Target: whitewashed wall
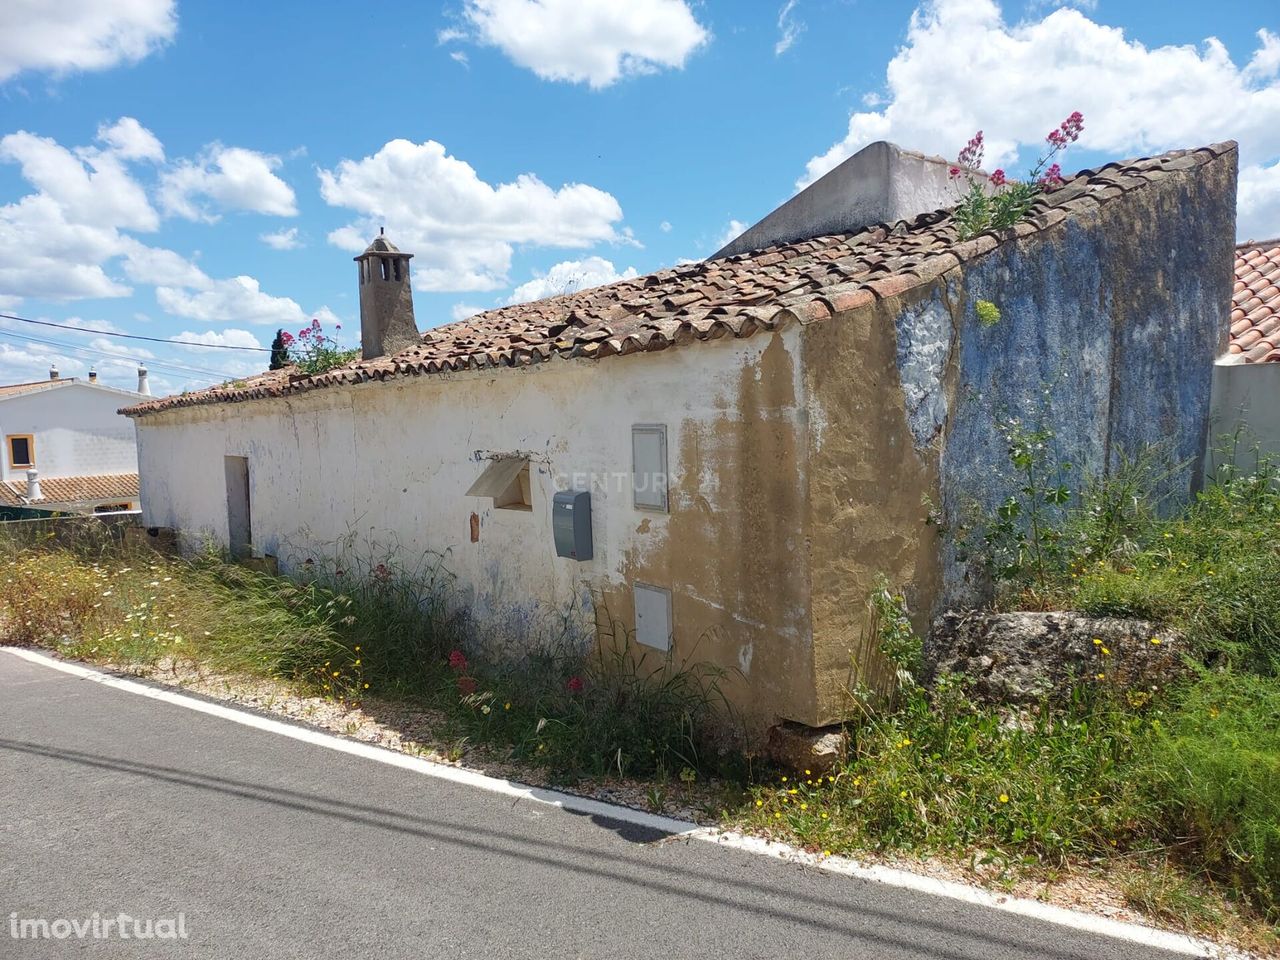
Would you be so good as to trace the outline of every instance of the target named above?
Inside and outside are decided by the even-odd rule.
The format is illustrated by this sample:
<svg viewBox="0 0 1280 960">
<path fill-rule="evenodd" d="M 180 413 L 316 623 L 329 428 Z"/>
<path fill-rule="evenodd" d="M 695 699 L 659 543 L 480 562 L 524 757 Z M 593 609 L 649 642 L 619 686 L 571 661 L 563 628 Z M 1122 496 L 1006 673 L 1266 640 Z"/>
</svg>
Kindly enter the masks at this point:
<svg viewBox="0 0 1280 960">
<path fill-rule="evenodd" d="M 800 327 L 783 331 L 595 362 L 556 360 L 527 368 L 421 377 L 315 391 L 295 398 L 203 406 L 147 416 L 137 420 L 145 523 L 176 528 L 189 540 L 206 534 L 225 544 L 228 535 L 223 456 L 249 458 L 254 547 L 278 556 L 286 570 L 348 536 L 398 544 L 400 557 L 410 561 L 428 551 L 444 552 L 477 621 L 516 623 L 540 609 L 590 604 L 587 585 L 619 584 L 647 553 L 664 550 L 670 516 L 633 508 L 630 481 L 632 424 L 666 423 L 673 492 L 687 469 L 705 469 L 681 462 L 682 432 L 697 428 L 704 446 L 732 433 L 705 428 L 743 417 L 739 399 L 744 380 L 759 379 L 761 355 L 775 340 L 795 361 Z M 490 501 L 464 495 L 487 464 L 476 455 L 517 451 L 532 454 L 532 513 L 494 509 Z M 583 563 L 555 557 L 550 502 L 556 488 L 592 490 L 594 558 Z M 672 509 L 745 510 L 747 505 L 719 503 L 719 490 L 708 479 L 696 485 L 698 503 L 672 503 Z M 803 383 L 789 372 L 788 429 L 804 432 Z M 807 635 L 807 609 L 795 610 L 795 632 Z M 470 544 L 471 512 L 481 518 L 480 541 Z M 715 450 L 700 449 L 699 464 L 716 463 Z"/>
<path fill-rule="evenodd" d="M 140 399 L 127 393 L 79 383 L 68 383 L 61 386 L 12 397 L 0 403 L 0 431 L 3 435 L 30 434 L 34 436 L 35 466 L 42 478 L 124 473 L 135 473 L 139 467 L 133 422 L 117 413 L 118 409 Z M 10 469 L 7 449 L 0 450 L 0 478 L 7 480 L 26 480 L 26 468 Z"/>
</svg>

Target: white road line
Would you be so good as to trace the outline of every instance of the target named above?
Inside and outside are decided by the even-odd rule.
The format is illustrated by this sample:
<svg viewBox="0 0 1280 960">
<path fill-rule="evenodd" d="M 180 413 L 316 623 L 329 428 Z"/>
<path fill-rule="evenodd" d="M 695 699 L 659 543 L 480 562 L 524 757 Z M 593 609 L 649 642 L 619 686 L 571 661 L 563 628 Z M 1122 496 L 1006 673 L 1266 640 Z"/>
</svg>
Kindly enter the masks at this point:
<svg viewBox="0 0 1280 960">
<path fill-rule="evenodd" d="M 976 887 L 877 865 L 866 865 L 845 857 L 814 855 L 789 845 L 731 831 L 702 827 L 689 822 L 548 789 L 536 788 L 322 732 L 122 678 L 26 648 L 0 647 L 4 652 L 47 667 L 110 687 L 321 747 L 509 797 L 524 799 L 673 834 L 681 838 L 709 842 L 754 854 L 806 865 L 829 873 L 851 877 L 954 900 L 1172 952 L 1198 957 L 1245 958 L 1249 956 L 1191 936 L 1046 904 L 1033 900 L 1001 895 Z"/>
</svg>

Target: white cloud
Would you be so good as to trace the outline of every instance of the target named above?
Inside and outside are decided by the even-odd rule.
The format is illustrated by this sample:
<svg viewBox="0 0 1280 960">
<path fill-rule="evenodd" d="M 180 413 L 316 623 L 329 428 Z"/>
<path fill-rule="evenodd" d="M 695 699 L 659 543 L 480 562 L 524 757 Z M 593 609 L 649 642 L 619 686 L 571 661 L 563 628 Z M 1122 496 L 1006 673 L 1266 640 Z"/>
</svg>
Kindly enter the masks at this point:
<svg viewBox="0 0 1280 960">
<path fill-rule="evenodd" d="M 799 38 L 805 27 L 804 23 L 798 20 L 795 15 L 795 10 L 798 0 L 787 0 L 779 12 L 778 21 L 779 38 L 775 45 L 775 55 L 781 55 L 791 48 Z"/>
<path fill-rule="evenodd" d="M 177 341 L 192 341 L 208 345 L 203 347 L 178 344 L 179 349 L 199 354 L 220 354 L 226 352 L 216 348 L 228 347 L 263 348 L 262 342 L 250 331 L 236 328 L 228 328 L 221 331 L 206 331 L 200 332 L 184 331 L 169 339 Z"/>
<path fill-rule="evenodd" d="M 465 51 L 455 50 L 450 53 L 450 58 L 465 67 L 469 68 L 469 57 Z"/>
<path fill-rule="evenodd" d="M 297 214 L 294 190 L 273 172 L 282 164 L 279 157 L 242 148 L 211 144 L 196 161 L 184 160 L 163 175 L 160 186 L 160 201 L 166 211 L 192 220 L 215 221 L 218 215 L 199 203 L 200 198 L 206 198 L 226 209 L 247 211 L 279 216 L 293 216 Z"/>
<path fill-rule="evenodd" d="M 52 140 L 23 130 L 0 138 L 0 159 L 19 163 L 23 177 L 59 206 L 68 220 L 81 225 L 151 231 L 158 228 L 159 218 L 146 196 L 144 189 L 129 175 L 120 156 L 111 150 L 79 148 L 74 152 Z"/>
<path fill-rule="evenodd" d="M 122 117 L 116 123 L 109 126 L 105 124 L 99 126 L 96 139 L 106 144 L 119 157 L 130 160 L 148 160 L 158 163 L 164 162 L 165 156 L 162 144 L 156 136 L 132 117 Z"/>
<path fill-rule="evenodd" d="M 214 283 L 199 267 L 175 252 L 164 248 L 146 246 L 130 237 L 122 237 L 121 242 L 123 257 L 122 265 L 127 278 L 134 282 L 157 286 L 161 285 L 207 289 Z"/>
<path fill-rule="evenodd" d="M 750 225 L 736 219 L 731 219 L 728 223 L 719 237 L 714 243 L 715 250 L 719 250 L 742 234 Z"/>
<path fill-rule="evenodd" d="M 453 305 L 450 310 L 450 315 L 452 322 L 460 321 L 485 311 L 488 308 L 464 302 L 460 302 Z"/>
<path fill-rule="evenodd" d="M 206 289 L 194 292 L 171 286 L 159 286 L 156 290 L 156 299 L 161 308 L 172 315 L 204 322 L 221 322 L 236 321 L 254 324 L 270 324 L 283 327 L 300 326 L 314 315 L 305 313 L 296 301 L 287 297 L 276 297 L 263 292 L 256 278 L 246 276 L 213 281 Z"/>
<path fill-rule="evenodd" d="M 289 250 L 296 249 L 302 246 L 298 228 L 294 227 L 274 232 L 270 232 L 260 235 L 261 241 L 276 250 Z"/>
<path fill-rule="evenodd" d="M 1258 32 L 1260 46 L 1246 67 L 1237 67 L 1220 41 L 1211 37 L 1199 45 L 1149 47 L 1125 37 L 1123 30 L 1094 22 L 1078 10 L 1064 6 L 1041 18 L 1008 25 L 994 0 L 929 0 L 912 15 L 906 41 L 887 66 L 884 108 L 852 113 L 845 136 L 824 153 L 811 159 L 798 187 L 809 183 L 873 140 L 888 139 L 910 148 L 952 157 L 976 129 L 986 129 L 988 165 L 1008 164 L 1023 146 L 1040 146 L 1047 131 L 1074 109 L 1084 113 L 1086 124 L 1082 145 L 1120 157 L 1235 138 L 1241 143 L 1242 178 L 1257 178 L 1260 166 L 1280 156 L 1280 38 L 1265 30 Z"/>
<path fill-rule="evenodd" d="M 593 256 L 578 260 L 565 261 L 554 264 L 546 273 L 537 275 L 534 279 L 518 286 L 507 300 L 507 304 L 516 304 L 558 295 L 572 293 L 620 280 L 634 278 L 639 275 L 634 267 L 629 267 L 619 273 L 612 262 L 597 256 Z"/>
<path fill-rule="evenodd" d="M 24 70 L 49 71 L 60 74 L 76 71 L 104 69 L 122 62 L 136 62 L 173 37 L 177 26 L 173 0 L 62 0 L 52 3 L 41 0 L 7 0 L 0 4 L 0 83 Z"/>
<path fill-rule="evenodd" d="M 672 224 L 668 221 L 665 220 L 660 223 L 659 228 L 663 233 L 669 233 L 672 229 Z"/>
<path fill-rule="evenodd" d="M 1258 165 L 1247 167 L 1241 170 L 1238 189 L 1237 216 L 1237 236 L 1243 240 L 1260 240 L 1280 237 L 1280 160 L 1269 166 Z"/>
<path fill-rule="evenodd" d="M 423 290 L 489 290 L 505 286 L 514 244 L 556 247 L 585 247 L 600 241 L 623 242 L 614 225 L 623 215 L 614 196 L 586 184 L 567 184 L 555 190 L 531 174 L 521 174 L 515 181 L 494 186 L 480 179 L 470 164 L 448 155 L 442 145 L 432 140 L 419 144 L 401 139 L 388 142 L 376 153 L 358 161 L 344 160 L 333 170 L 320 170 L 321 194 L 330 205 L 349 208 L 361 215 L 358 220 L 329 234 L 330 243 L 358 253 L 383 224 L 400 248 L 414 254 L 414 285 Z"/>
<path fill-rule="evenodd" d="M 438 35 L 442 43 L 468 36 L 476 42 L 498 48 L 515 63 L 531 70 L 541 78 L 587 84 L 596 89 L 609 86 L 624 77 L 653 72 L 666 68 L 682 68 L 690 55 L 711 39 L 708 30 L 699 23 L 684 0 L 537 0 L 466 0 L 462 15 L 469 30 L 449 29 Z"/>
</svg>

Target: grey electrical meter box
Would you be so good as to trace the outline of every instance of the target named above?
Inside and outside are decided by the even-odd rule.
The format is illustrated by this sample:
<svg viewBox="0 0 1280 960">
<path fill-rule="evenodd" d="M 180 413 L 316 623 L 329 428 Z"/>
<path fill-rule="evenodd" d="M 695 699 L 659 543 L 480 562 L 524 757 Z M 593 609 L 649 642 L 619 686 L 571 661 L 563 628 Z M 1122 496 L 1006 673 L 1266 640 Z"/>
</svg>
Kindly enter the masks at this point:
<svg viewBox="0 0 1280 960">
<path fill-rule="evenodd" d="M 557 491 L 553 499 L 553 530 L 557 556 L 583 561 L 592 560 L 591 506 L 589 491 Z"/>
</svg>

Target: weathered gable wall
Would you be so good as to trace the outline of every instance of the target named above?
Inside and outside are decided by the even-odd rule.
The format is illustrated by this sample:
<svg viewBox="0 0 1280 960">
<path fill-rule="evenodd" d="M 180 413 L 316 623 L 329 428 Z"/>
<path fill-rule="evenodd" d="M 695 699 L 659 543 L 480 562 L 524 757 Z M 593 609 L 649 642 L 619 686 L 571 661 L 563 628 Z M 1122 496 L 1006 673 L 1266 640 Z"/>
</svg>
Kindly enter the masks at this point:
<svg viewBox="0 0 1280 960">
<path fill-rule="evenodd" d="M 1076 488 L 1084 477 L 1102 475 L 1145 445 L 1160 445 L 1172 461 L 1186 465 L 1169 480 L 1169 494 L 1186 499 L 1196 487 L 1208 421 L 1213 358 L 1224 347 L 1233 258 L 1235 160 L 1234 152 L 1201 166 L 1167 171 L 1158 182 L 1036 233 L 998 243 L 979 238 L 994 248 L 903 294 L 867 304 L 804 328 L 803 353 L 810 418 L 809 469 L 813 628 L 820 722 L 836 721 L 851 705 L 845 691 L 854 681 L 885 690 L 890 672 L 874 646 L 866 601 L 880 576 L 904 593 L 918 631 L 946 606 L 984 603 L 990 592 L 976 562 L 960 562 L 953 534 L 991 514 L 1017 487 L 1001 427 L 1016 419 L 1025 429 L 1050 428 L 1055 435 L 1053 457 L 1075 465 L 1067 478 Z M 986 326 L 975 315 L 979 299 L 996 304 L 1001 319 Z"/>
<path fill-rule="evenodd" d="M 1208 422 L 1213 361 L 1224 347 L 1232 281 L 1236 163 L 1232 153 L 1203 165 L 1166 172 L 1159 180 L 1118 199 L 1079 213 L 1056 227 L 1000 247 L 969 264 L 956 284 L 952 384 L 940 468 L 942 505 L 948 528 L 961 528 L 975 516 L 988 516 L 1016 488 L 1000 426 L 1015 418 L 1024 428 L 1048 427 L 1055 435 L 1049 461 L 1072 463 L 1068 484 L 1078 489 L 1084 477 L 1105 475 L 1144 448 L 1155 446 L 1173 463 L 1184 465 L 1166 481 L 1171 504 L 1190 497 L 1197 485 Z M 981 577 L 948 548 L 941 604 L 979 601 L 986 595 Z M 1000 312 L 1000 321 L 984 326 L 975 315 L 978 300 L 994 302 Z"/>
<path fill-rule="evenodd" d="M 444 555 L 443 566 L 456 580 L 455 602 L 475 621 L 477 637 L 498 645 L 555 629 L 567 612 L 570 629 L 585 639 L 599 620 L 634 629 L 632 585 L 637 582 L 672 590 L 676 661 L 707 662 L 725 669 L 724 687 L 732 700 L 757 719 L 812 714 L 814 685 L 808 613 L 808 569 L 804 562 L 805 420 L 794 330 L 613 359 L 606 363 L 556 361 L 530 368 L 425 377 L 308 393 L 295 399 L 211 405 L 155 414 L 138 420 L 145 522 L 227 542 L 226 495 L 221 458 L 229 455 L 249 458 L 254 545 L 294 569 L 311 553 L 328 553 L 348 537 L 366 552 L 390 551 L 407 564 L 430 552 Z M 634 509 L 631 488 L 631 425 L 666 423 L 671 481 L 669 514 Z M 494 509 L 491 501 L 464 496 L 484 466 L 474 452 L 531 452 L 534 508 L 528 512 Z M 550 500 L 556 488 L 592 491 L 594 558 L 584 564 L 554 556 Z M 479 543 L 469 540 L 473 510 L 479 518 Z"/>
</svg>

